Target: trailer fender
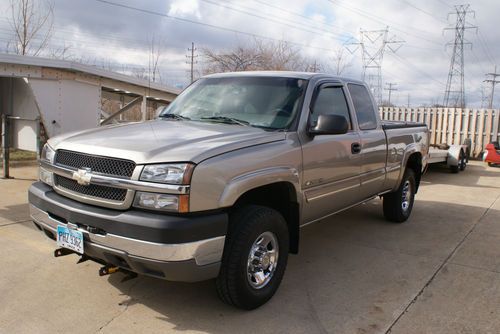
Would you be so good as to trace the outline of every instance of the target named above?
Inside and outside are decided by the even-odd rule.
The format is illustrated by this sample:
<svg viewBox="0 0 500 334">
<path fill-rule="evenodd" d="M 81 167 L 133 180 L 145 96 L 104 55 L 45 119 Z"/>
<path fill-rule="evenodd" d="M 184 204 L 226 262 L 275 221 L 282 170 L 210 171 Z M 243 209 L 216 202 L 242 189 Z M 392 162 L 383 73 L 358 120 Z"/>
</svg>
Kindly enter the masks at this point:
<svg viewBox="0 0 500 334">
<path fill-rule="evenodd" d="M 463 146 L 465 145 L 451 145 L 449 149 L 448 148 L 447 161 L 447 166 L 458 166 L 460 158 L 460 155 L 461 151 L 466 152 L 466 147 Z"/>
</svg>

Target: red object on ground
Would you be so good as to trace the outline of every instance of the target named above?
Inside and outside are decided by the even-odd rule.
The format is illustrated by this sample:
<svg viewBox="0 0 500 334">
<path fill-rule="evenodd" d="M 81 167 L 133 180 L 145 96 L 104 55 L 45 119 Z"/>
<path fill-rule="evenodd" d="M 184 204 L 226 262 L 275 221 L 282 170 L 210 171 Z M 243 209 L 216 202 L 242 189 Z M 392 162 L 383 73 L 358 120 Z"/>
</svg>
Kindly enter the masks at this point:
<svg viewBox="0 0 500 334">
<path fill-rule="evenodd" d="M 486 148 L 486 153 L 484 157 L 484 161 L 489 163 L 490 164 L 500 164 L 500 148 L 498 142 L 493 142 L 486 145 L 485 150 Z"/>
</svg>

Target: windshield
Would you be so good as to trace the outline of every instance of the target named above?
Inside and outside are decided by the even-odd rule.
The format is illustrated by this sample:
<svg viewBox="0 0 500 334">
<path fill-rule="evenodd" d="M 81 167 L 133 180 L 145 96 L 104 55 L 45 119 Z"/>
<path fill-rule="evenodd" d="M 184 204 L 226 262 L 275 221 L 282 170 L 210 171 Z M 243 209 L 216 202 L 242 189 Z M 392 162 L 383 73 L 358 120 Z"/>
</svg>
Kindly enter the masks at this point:
<svg viewBox="0 0 500 334">
<path fill-rule="evenodd" d="M 208 122 L 218 122 L 237 125 L 252 126 L 273 129 L 287 129 L 292 123 L 299 109 L 306 86 L 307 81 L 302 79 L 269 77 L 228 77 L 226 78 L 206 78 L 198 80 L 177 97 L 173 102 L 160 113 L 159 117 L 180 120 L 190 120 Z"/>
</svg>

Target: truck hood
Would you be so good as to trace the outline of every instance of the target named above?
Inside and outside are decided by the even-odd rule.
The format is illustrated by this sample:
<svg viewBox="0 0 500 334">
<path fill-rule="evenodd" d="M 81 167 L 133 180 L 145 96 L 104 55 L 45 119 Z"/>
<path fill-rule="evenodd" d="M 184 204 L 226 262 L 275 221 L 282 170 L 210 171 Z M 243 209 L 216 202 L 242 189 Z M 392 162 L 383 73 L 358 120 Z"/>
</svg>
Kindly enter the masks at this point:
<svg viewBox="0 0 500 334">
<path fill-rule="evenodd" d="M 140 123 L 104 126 L 99 128 L 60 135 L 49 140 L 49 145 L 55 149 L 63 149 L 97 155 L 123 158 L 132 160 L 139 164 L 148 163 L 177 162 L 191 162 L 198 163 L 208 158 L 234 150 L 256 145 L 283 140 L 287 137 L 285 132 L 272 132 L 248 126 L 232 125 L 215 123 L 188 121 L 156 120 Z"/>
</svg>

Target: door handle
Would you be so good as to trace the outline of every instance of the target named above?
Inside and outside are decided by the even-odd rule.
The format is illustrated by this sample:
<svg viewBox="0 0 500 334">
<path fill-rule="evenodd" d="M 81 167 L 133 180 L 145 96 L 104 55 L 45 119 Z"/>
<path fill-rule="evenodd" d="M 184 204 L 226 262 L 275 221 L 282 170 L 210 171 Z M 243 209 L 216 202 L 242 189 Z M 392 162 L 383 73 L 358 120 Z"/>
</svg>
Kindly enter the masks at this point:
<svg viewBox="0 0 500 334">
<path fill-rule="evenodd" d="M 361 147 L 360 143 L 352 143 L 351 146 L 351 150 L 352 154 L 359 154 L 361 151 Z"/>
</svg>

